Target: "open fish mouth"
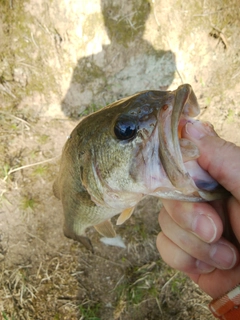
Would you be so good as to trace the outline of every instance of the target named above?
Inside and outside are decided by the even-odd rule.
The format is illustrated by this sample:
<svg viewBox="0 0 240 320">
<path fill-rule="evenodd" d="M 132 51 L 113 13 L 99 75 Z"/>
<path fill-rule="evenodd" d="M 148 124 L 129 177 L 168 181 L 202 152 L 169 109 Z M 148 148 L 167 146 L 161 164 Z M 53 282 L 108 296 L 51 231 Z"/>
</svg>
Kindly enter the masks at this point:
<svg viewBox="0 0 240 320">
<path fill-rule="evenodd" d="M 200 156 L 198 149 L 192 141 L 186 139 L 182 139 L 181 132 L 186 123 L 194 121 L 193 117 L 196 117 L 200 111 L 196 97 L 190 85 L 184 84 L 176 90 L 172 92 L 174 95 L 174 100 L 173 104 L 167 104 L 163 106 L 159 112 L 159 134 L 159 155 L 166 173 L 173 186 L 184 194 L 186 195 L 191 194 L 199 195 L 207 200 L 211 200 L 211 193 L 218 189 L 218 183 L 205 171 L 199 166 L 196 160 Z"/>
</svg>

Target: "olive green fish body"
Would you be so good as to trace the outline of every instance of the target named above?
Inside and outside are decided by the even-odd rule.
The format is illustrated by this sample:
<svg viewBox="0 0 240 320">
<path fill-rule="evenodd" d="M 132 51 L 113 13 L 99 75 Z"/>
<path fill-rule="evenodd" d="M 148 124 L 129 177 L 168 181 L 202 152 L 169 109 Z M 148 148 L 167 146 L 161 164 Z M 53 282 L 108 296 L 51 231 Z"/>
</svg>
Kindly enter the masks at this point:
<svg viewBox="0 0 240 320">
<path fill-rule="evenodd" d="M 94 226 L 102 234 L 109 236 L 114 236 L 114 231 L 109 220 L 117 214 L 122 213 L 118 220 L 119 224 L 125 221 L 132 213 L 133 209 L 142 198 L 148 195 L 153 195 L 158 197 L 188 201 L 205 201 L 222 197 L 225 191 L 205 172 L 198 165 L 196 160 L 199 155 L 197 148 L 191 142 L 181 138 L 181 128 L 189 121 L 194 121 L 191 116 L 196 116 L 199 111 L 197 100 L 190 85 L 184 85 L 173 91 L 144 91 L 116 102 L 82 119 L 72 132 L 64 147 L 58 176 L 54 184 L 54 193 L 62 202 L 65 219 L 64 231 L 66 236 L 81 241 L 84 232 L 87 227 Z"/>
</svg>

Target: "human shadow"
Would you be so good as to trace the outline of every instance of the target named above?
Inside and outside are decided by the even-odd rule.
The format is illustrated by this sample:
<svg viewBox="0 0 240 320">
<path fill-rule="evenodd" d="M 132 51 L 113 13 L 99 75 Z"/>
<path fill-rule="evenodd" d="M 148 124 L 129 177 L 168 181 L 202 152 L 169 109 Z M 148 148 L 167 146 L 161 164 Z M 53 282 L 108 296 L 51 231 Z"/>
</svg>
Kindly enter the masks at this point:
<svg viewBox="0 0 240 320">
<path fill-rule="evenodd" d="M 86 110 L 90 112 L 121 98 L 135 93 L 139 91 L 150 89 L 161 89 L 165 90 L 172 82 L 176 68 L 175 57 L 173 51 L 157 50 L 147 41 L 143 37 L 145 29 L 145 24 L 151 10 L 151 6 L 147 0 L 141 0 L 133 1 L 125 0 L 121 1 L 107 0 L 101 0 L 101 8 L 105 26 L 110 42 L 110 44 L 102 46 L 101 52 L 79 59 L 73 73 L 69 88 L 61 104 L 62 110 L 67 116 L 78 117 Z"/>
</svg>

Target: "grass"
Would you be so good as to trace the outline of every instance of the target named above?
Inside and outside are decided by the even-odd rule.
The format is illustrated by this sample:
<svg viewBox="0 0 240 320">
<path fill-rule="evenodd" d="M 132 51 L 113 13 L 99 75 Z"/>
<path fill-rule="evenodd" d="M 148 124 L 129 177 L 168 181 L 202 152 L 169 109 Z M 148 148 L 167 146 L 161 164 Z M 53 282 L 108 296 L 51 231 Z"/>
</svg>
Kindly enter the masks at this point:
<svg viewBox="0 0 240 320">
<path fill-rule="evenodd" d="M 2 311 L 2 316 L 4 320 L 15 320 L 15 318 L 13 315 L 10 319 L 4 311 Z"/>
<path fill-rule="evenodd" d="M 101 105 L 95 105 L 97 104 L 93 103 L 91 104 L 82 112 L 77 116 L 79 117 L 86 116 L 103 108 L 104 107 L 106 107 Z M 108 104 L 105 105 L 107 106 Z"/>
<path fill-rule="evenodd" d="M 37 204 L 37 202 L 34 198 L 33 199 L 31 195 L 26 195 L 28 196 L 23 196 L 21 203 L 21 209 L 24 210 L 30 209 L 32 211 L 34 210 Z"/>
<path fill-rule="evenodd" d="M 33 173 L 31 173 L 35 176 L 43 176 L 47 173 L 48 169 L 46 166 L 38 166 L 33 169 Z"/>
<path fill-rule="evenodd" d="M 118 299 L 118 305 L 122 306 L 126 309 L 133 306 L 135 309 L 139 305 L 147 301 L 151 300 L 155 300 L 159 303 L 158 299 L 160 287 L 157 286 L 159 278 L 160 268 L 161 263 L 159 259 L 159 261 L 149 263 L 145 265 L 138 267 L 131 267 L 127 269 L 123 278 L 119 285 L 115 289 L 117 293 Z"/>
<path fill-rule="evenodd" d="M 80 316 L 80 320 L 101 320 L 98 315 L 99 315 L 100 304 L 98 303 L 95 304 L 86 306 L 85 305 L 81 305 L 79 306 Z"/>
<path fill-rule="evenodd" d="M 142 223 L 138 223 L 140 224 L 137 224 L 133 226 L 134 232 L 135 233 L 140 235 L 142 239 L 142 240 L 146 240 L 148 238 L 148 234 L 147 234 L 145 225 Z"/>
<path fill-rule="evenodd" d="M 10 169 L 10 165 L 7 163 L 5 163 L 1 168 L 1 177 L 4 181 L 6 179 L 9 173 Z"/>
<path fill-rule="evenodd" d="M 4 289 L 5 295 L 11 302 L 18 301 L 19 307 L 24 308 L 27 302 L 31 301 L 35 298 L 36 288 L 30 283 L 28 275 L 28 269 L 32 266 L 20 266 L 14 270 L 5 269 L 4 273 L 0 275 L 6 277 L 1 277 L 1 285 Z M 2 312 L 3 319 L 12 320 L 18 319 L 15 313 L 15 308 L 11 308 L 11 312 L 6 310 Z"/>
<path fill-rule="evenodd" d="M 233 123 L 234 121 L 235 115 L 235 111 L 231 109 L 228 109 L 227 119 L 228 123 Z"/>
<path fill-rule="evenodd" d="M 50 135 L 43 134 L 38 137 L 38 141 L 40 144 L 44 144 L 48 142 L 50 137 L 48 136 Z"/>
</svg>

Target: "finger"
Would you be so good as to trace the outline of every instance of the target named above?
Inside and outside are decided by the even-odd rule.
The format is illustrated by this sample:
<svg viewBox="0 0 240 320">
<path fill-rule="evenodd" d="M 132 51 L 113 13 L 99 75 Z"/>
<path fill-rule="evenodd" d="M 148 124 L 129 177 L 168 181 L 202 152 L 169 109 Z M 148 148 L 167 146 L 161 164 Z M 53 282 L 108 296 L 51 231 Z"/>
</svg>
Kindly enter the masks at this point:
<svg viewBox="0 0 240 320">
<path fill-rule="evenodd" d="M 183 250 L 174 243 L 161 232 L 158 236 L 156 244 L 159 252 L 162 258 L 167 264 L 173 268 L 186 273 L 191 274 L 208 273 L 214 270 L 214 267 L 196 259 Z"/>
<path fill-rule="evenodd" d="M 200 158 L 199 156 L 198 161 L 201 167 L 210 173 L 211 176 L 215 179 L 229 191 L 238 199 L 240 199 L 240 172 L 239 168 L 240 148 L 234 144 L 226 141 L 218 137 L 211 126 L 211 125 L 197 121 L 192 123 L 188 122 L 182 131 L 182 137 L 190 140 L 194 142 L 199 149 L 200 153 Z"/>
<path fill-rule="evenodd" d="M 159 216 L 159 223 L 164 234 L 168 238 L 179 247 L 188 254 L 196 259 L 204 262 L 217 268 L 222 269 L 230 269 L 237 263 L 238 259 L 238 254 L 236 248 L 230 243 L 221 237 L 216 243 L 209 244 L 203 241 L 197 237 L 193 234 L 181 228 L 168 214 L 166 210 L 162 210 Z"/>
<path fill-rule="evenodd" d="M 171 200 L 161 200 L 168 213 L 177 224 L 182 228 L 192 233 L 204 241 L 208 243 L 215 242 L 220 238 L 223 231 L 223 225 L 221 219 L 215 210 L 210 204 L 204 203 L 199 203 L 183 202 Z"/>
<path fill-rule="evenodd" d="M 188 276 L 196 283 L 197 283 L 200 288 L 214 299 L 219 297 L 221 296 L 239 284 L 240 274 L 240 263 L 233 268 L 234 269 L 228 270 L 222 270 L 216 269 L 212 272 L 208 274 L 199 274 L 187 273 Z"/>
<path fill-rule="evenodd" d="M 228 207 L 229 217 L 232 228 L 233 231 L 236 237 L 237 238 L 239 251 L 240 251 L 240 230 L 239 226 L 240 218 L 240 204 L 236 199 L 232 197 L 229 201 L 228 203 Z"/>
</svg>

